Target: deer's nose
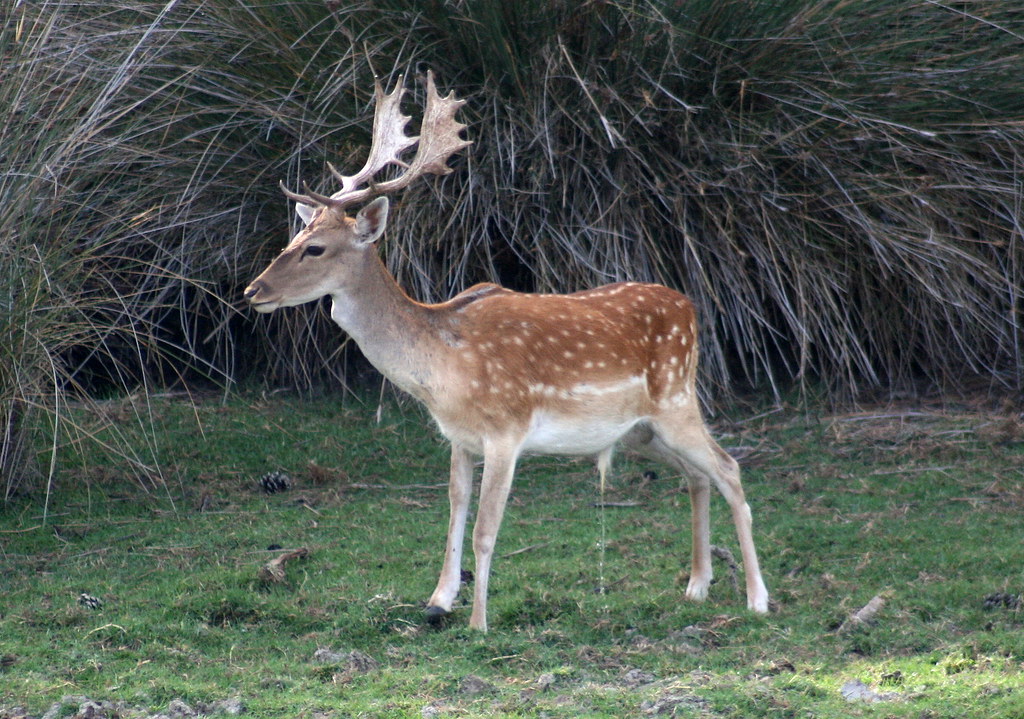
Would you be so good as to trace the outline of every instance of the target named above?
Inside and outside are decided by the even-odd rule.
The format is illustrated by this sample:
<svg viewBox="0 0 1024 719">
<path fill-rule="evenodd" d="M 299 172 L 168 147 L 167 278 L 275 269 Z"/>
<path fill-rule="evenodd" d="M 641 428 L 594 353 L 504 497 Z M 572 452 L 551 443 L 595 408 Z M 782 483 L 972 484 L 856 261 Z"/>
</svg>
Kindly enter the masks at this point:
<svg viewBox="0 0 1024 719">
<path fill-rule="evenodd" d="M 244 290 L 244 298 L 251 301 L 256 297 L 263 288 L 263 283 L 255 282 L 250 285 Z"/>
</svg>

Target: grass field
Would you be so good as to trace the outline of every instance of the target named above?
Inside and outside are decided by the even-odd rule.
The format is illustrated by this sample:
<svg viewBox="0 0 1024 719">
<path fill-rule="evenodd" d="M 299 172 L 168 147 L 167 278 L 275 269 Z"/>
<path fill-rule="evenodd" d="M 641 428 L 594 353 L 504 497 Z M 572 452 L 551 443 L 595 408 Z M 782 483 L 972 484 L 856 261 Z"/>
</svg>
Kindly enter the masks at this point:
<svg viewBox="0 0 1024 719">
<path fill-rule="evenodd" d="M 766 580 L 779 608 L 764 618 L 747 612 L 726 563 L 716 560 L 717 581 L 704 605 L 683 602 L 689 547 L 689 506 L 678 478 L 663 468 L 619 458 L 603 508 L 591 461 L 535 458 L 522 463 L 497 548 L 487 636 L 468 631 L 465 607 L 442 629 L 424 626 L 421 607 L 437 579 L 446 524 L 446 447 L 417 407 L 388 402 L 376 422 L 376 402 L 249 395 L 227 401 L 165 399 L 109 401 L 95 420 L 107 430 L 133 434 L 160 474 L 139 478 L 115 459 L 66 451 L 44 525 L 41 495 L 15 498 L 0 509 L 0 717 L 138 716 L 244 712 L 253 717 L 903 717 L 1024 717 L 1024 449 L 1019 415 L 973 405 L 887 408 L 836 416 L 743 410 L 718 421 L 717 434 L 742 463 Z M 737 551 L 724 501 L 712 502 L 712 543 Z M 286 564 L 284 583 L 261 578 L 260 567 L 283 552 L 302 546 L 309 554 Z M 258 477 L 274 469 L 291 474 L 293 488 L 270 496 L 260 492 Z M 849 617 L 878 596 L 885 603 L 870 621 L 850 626 Z M 110 704 L 81 712 L 83 697 Z"/>
</svg>

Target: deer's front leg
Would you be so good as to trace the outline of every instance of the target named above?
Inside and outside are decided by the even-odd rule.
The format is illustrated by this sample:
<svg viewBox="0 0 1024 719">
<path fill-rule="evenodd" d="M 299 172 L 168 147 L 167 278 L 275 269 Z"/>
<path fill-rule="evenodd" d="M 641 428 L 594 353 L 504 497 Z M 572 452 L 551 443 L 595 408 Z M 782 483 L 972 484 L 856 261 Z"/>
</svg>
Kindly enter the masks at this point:
<svg viewBox="0 0 1024 719">
<path fill-rule="evenodd" d="M 438 584 L 428 602 L 426 612 L 429 619 L 436 620 L 450 613 L 454 601 L 459 589 L 461 578 L 461 559 L 465 529 L 472 492 L 473 468 L 473 459 L 470 453 L 458 445 L 452 444 L 449 488 L 450 514 L 444 561 Z"/>
<path fill-rule="evenodd" d="M 518 447 L 513 443 L 489 442 L 485 444 L 484 467 L 477 518 L 474 529 L 473 544 L 475 559 L 474 596 L 470 627 L 482 631 L 487 631 L 487 596 L 489 575 L 494 547 L 513 479 Z"/>
</svg>

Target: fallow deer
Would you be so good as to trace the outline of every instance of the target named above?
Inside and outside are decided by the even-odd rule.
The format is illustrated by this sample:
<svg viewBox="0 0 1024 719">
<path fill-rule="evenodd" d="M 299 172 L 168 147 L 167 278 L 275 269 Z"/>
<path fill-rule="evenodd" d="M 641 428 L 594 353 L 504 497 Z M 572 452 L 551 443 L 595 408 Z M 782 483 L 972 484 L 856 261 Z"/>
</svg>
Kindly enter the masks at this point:
<svg viewBox="0 0 1024 719">
<path fill-rule="evenodd" d="M 475 582 L 470 627 L 487 631 L 486 604 L 492 554 L 519 456 L 524 454 L 595 455 L 603 484 L 614 446 L 621 440 L 642 453 L 664 461 L 688 477 L 692 509 L 692 567 L 685 597 L 703 601 L 712 578 L 709 530 L 709 491 L 713 483 L 729 503 L 742 554 L 749 609 L 766 613 L 769 602 L 752 539 L 751 512 L 746 504 L 736 461 L 713 441 L 703 420 L 695 388 L 698 352 L 696 312 L 688 297 L 661 285 L 627 282 L 569 294 L 523 294 L 488 283 L 476 285 L 442 304 L 422 304 L 411 299 L 388 272 L 374 245 L 386 228 L 389 204 L 386 196 L 425 174 L 449 174 L 448 158 L 471 143 L 459 137 L 465 126 L 454 118 L 464 100 L 439 96 L 428 73 L 424 114 L 419 137 L 405 134 L 410 117 L 402 114 L 403 80 L 388 94 L 377 81 L 373 135 L 368 160 L 358 173 L 347 177 L 330 165 L 342 188 L 330 196 L 285 190 L 306 225 L 243 294 L 254 308 L 263 313 L 331 296 L 333 320 L 356 341 L 367 359 L 390 381 L 425 404 L 451 446 L 449 527 L 441 577 L 427 605 L 428 619 L 450 614 L 460 586 L 462 548 L 473 483 L 474 456 L 482 456 L 484 463 L 474 532 Z M 372 179 L 389 164 L 405 168 L 396 178 L 376 183 Z M 402 153 L 419 143 L 410 163 L 401 161 Z M 345 209 L 373 198 L 352 217 Z"/>
</svg>

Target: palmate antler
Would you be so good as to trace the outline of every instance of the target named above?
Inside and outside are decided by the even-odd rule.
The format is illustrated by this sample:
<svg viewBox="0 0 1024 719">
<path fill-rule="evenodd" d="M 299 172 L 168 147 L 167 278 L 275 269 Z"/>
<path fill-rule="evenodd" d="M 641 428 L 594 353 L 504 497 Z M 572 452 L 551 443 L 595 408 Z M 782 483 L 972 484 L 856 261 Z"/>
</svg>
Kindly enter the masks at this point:
<svg viewBox="0 0 1024 719">
<path fill-rule="evenodd" d="M 473 143 L 458 136 L 466 125 L 457 121 L 454 116 L 466 101 L 456 98 L 453 91 L 443 98 L 437 94 L 432 71 L 427 72 L 427 98 L 419 136 L 406 136 L 405 131 L 411 117 L 401 113 L 400 104 L 405 91 L 403 77 L 399 77 L 396 87 L 389 93 L 385 93 L 379 81 L 375 80 L 375 112 L 371 148 L 366 162 L 361 170 L 350 176 L 343 175 L 334 165 L 328 163 L 331 172 L 342 184 L 342 188 L 329 196 L 318 194 L 305 185 L 306 194 L 294 193 L 282 185 L 282 189 L 289 198 L 303 204 L 332 206 L 341 209 L 374 197 L 403 189 L 420 176 L 427 174 L 445 175 L 453 171 L 445 164 L 451 155 Z M 401 175 L 385 182 L 373 183 L 373 178 L 390 163 L 407 169 Z M 401 155 L 418 142 L 417 152 L 410 164 L 401 161 Z"/>
</svg>

